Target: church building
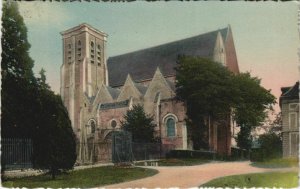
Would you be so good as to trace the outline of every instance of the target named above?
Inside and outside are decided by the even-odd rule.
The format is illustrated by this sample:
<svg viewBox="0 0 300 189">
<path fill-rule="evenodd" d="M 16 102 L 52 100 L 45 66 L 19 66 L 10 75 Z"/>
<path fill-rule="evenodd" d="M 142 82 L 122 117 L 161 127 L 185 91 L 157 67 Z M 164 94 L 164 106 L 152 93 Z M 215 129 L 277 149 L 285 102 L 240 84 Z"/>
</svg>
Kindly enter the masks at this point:
<svg viewBox="0 0 300 189">
<path fill-rule="evenodd" d="M 146 113 L 153 116 L 155 121 L 157 134 L 160 138 L 162 143 L 173 145 L 175 149 L 193 149 L 185 121 L 186 115 L 186 107 L 184 103 L 175 100 L 175 89 L 176 73 L 174 69 L 178 55 L 197 56 L 207 58 L 221 63 L 234 73 L 239 73 L 237 58 L 230 26 L 196 36 L 113 57 L 107 57 L 106 46 L 108 35 L 103 32 L 85 23 L 61 32 L 63 47 L 63 63 L 61 67 L 61 86 L 60 91 L 62 99 L 68 111 L 72 126 L 78 141 L 78 162 L 91 162 L 108 160 L 111 152 L 103 150 L 103 146 L 94 144 L 103 144 L 110 139 L 112 131 L 120 130 L 124 115 L 136 104 L 142 105 Z M 210 150 L 215 151 L 220 154 L 230 155 L 232 122 L 221 127 L 211 126 L 209 134 L 209 142 Z"/>
</svg>

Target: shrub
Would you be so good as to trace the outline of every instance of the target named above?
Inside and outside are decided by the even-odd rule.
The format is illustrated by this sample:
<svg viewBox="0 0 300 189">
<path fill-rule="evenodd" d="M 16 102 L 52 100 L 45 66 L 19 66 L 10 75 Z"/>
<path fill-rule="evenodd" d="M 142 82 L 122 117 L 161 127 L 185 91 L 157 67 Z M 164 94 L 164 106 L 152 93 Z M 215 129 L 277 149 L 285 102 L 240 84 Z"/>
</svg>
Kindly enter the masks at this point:
<svg viewBox="0 0 300 189">
<path fill-rule="evenodd" d="M 244 149 L 236 148 L 231 148 L 231 157 L 230 155 L 229 160 L 240 160 L 249 159 L 249 151 L 248 151 Z"/>
<path fill-rule="evenodd" d="M 279 158 L 282 156 L 282 142 L 280 136 L 279 136 L 274 133 L 267 133 L 262 135 L 261 135 L 258 140 L 259 144 L 260 144 L 260 148 L 256 149 L 252 149 L 250 157 L 251 162 L 252 161 L 263 161 L 272 159 Z"/>
<path fill-rule="evenodd" d="M 215 159 L 216 155 L 216 153 L 214 152 L 207 151 L 189 150 L 172 150 L 165 156 L 168 158 L 193 158 L 210 159 Z"/>
<path fill-rule="evenodd" d="M 250 161 L 254 162 L 258 161 L 259 162 L 264 160 L 264 155 L 265 157 L 263 150 L 259 148 L 255 148 L 257 149 L 251 149 L 250 156 Z"/>
</svg>

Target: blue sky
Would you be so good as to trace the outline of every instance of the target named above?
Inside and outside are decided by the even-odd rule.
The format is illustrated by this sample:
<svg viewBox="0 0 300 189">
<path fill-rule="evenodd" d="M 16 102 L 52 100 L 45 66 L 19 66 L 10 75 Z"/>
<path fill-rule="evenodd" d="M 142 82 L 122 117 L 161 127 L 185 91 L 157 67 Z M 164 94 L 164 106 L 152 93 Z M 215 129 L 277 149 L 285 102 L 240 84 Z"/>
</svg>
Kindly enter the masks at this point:
<svg viewBox="0 0 300 189">
<path fill-rule="evenodd" d="M 42 67 L 46 70 L 47 80 L 55 92 L 59 93 L 60 77 L 59 70 L 62 63 L 62 41 L 60 32 L 85 22 L 108 34 L 107 49 L 107 55 L 112 56 L 169 42 L 189 37 L 231 25 L 240 68 L 241 72 L 250 71 L 252 75 L 262 78 L 262 84 L 265 88 L 270 89 L 277 98 L 280 94 L 280 87 L 293 85 L 299 77 L 298 70 L 298 61 L 297 50 L 299 46 L 299 36 L 297 26 L 297 5 L 294 1 L 285 3 L 279 2 L 182 2 L 178 1 L 172 2 L 136 2 L 126 3 L 68 2 L 64 3 L 50 2 L 23 2 L 19 2 L 20 11 L 28 28 L 28 38 L 32 46 L 30 52 L 31 57 L 35 60 L 35 69 L 36 74 Z"/>
</svg>

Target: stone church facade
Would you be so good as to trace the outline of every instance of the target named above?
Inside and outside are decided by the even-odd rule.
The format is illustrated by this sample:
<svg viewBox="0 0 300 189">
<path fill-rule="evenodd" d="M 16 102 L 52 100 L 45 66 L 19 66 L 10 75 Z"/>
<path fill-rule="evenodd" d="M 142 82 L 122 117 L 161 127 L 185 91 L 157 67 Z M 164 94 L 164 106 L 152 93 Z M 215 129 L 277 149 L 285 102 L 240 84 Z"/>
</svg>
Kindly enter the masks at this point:
<svg viewBox="0 0 300 189">
<path fill-rule="evenodd" d="M 78 161 L 82 163 L 103 160 L 102 156 L 109 152 L 104 152 L 98 144 L 104 143 L 110 140 L 111 132 L 121 129 L 121 122 L 126 112 L 136 104 L 142 104 L 146 113 L 153 116 L 156 124 L 156 133 L 161 139 L 162 144 L 173 145 L 175 149 L 192 149 L 193 145 L 188 136 L 189 136 L 185 121 L 186 115 L 186 107 L 184 103 L 175 100 L 175 88 L 176 74 L 174 69 L 178 55 L 198 56 L 208 58 L 221 63 L 235 73 L 239 71 L 233 38 L 230 26 L 225 28 L 185 39 L 113 57 L 107 58 L 106 45 L 108 35 L 87 24 L 82 24 L 61 33 L 63 46 L 63 63 L 61 67 L 61 87 L 60 91 L 62 99 L 69 113 L 73 128 L 78 140 Z M 210 150 L 223 154 L 230 154 L 232 124 L 228 123 L 220 127 L 212 125 L 209 134 L 209 142 Z"/>
</svg>

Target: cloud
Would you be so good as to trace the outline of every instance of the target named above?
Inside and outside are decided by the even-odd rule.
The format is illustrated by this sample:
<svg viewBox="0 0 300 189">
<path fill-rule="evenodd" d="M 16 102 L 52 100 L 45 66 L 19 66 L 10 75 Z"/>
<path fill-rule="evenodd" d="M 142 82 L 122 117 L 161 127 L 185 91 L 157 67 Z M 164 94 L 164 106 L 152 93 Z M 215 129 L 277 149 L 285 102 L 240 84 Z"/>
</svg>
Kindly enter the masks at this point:
<svg viewBox="0 0 300 189">
<path fill-rule="evenodd" d="M 19 10 L 25 21 L 27 25 L 35 26 L 37 25 L 41 27 L 44 26 L 48 26 L 50 25 L 54 27 L 59 27 L 63 25 L 67 21 L 69 17 L 69 13 L 67 9 L 62 6 L 58 3 L 52 2 L 53 3 L 48 2 L 44 2 L 36 1 L 32 2 L 20 1 L 22 2 L 18 2 L 19 6 Z"/>
</svg>

